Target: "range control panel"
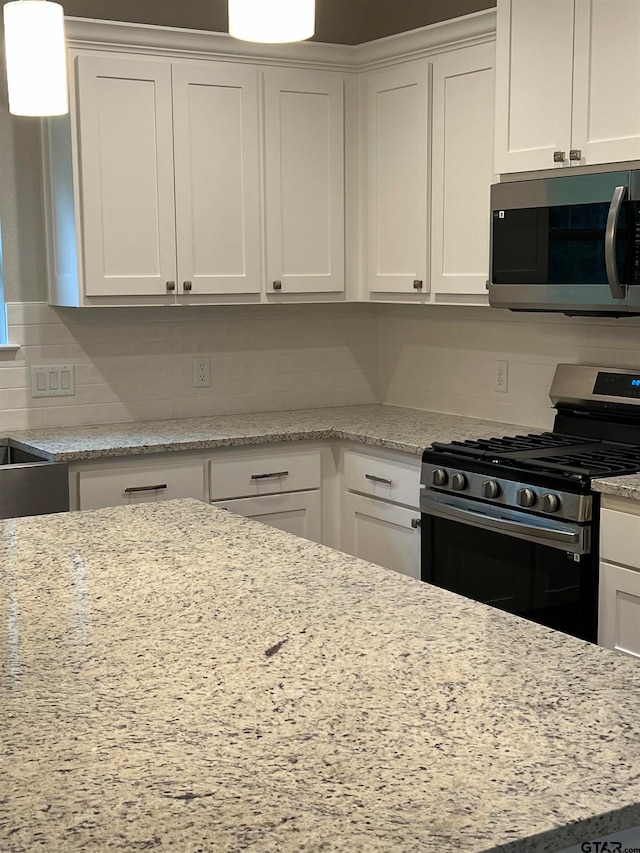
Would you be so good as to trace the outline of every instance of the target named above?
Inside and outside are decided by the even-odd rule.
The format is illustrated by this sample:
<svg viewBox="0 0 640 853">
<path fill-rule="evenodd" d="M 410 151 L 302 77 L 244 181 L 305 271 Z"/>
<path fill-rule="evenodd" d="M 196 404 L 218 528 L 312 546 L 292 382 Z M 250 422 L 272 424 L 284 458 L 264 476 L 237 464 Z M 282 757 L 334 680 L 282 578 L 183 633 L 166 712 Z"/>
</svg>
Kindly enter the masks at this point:
<svg viewBox="0 0 640 853">
<path fill-rule="evenodd" d="M 428 489 L 462 496 L 511 509 L 526 510 L 537 514 L 580 523 L 590 521 L 592 516 L 592 496 L 552 490 L 500 477 L 490 476 L 423 462 L 421 483 Z"/>
</svg>

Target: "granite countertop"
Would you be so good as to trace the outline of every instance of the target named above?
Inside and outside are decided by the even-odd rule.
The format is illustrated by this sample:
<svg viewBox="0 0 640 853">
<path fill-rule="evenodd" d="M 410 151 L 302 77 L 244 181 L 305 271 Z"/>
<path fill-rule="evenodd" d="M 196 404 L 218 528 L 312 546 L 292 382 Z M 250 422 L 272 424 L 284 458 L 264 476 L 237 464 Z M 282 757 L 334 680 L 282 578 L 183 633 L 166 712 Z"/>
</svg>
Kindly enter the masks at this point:
<svg viewBox="0 0 640 853">
<path fill-rule="evenodd" d="M 593 486 L 594 490 L 602 493 L 636 500 L 640 500 L 640 474 L 633 474 L 617 477 L 605 478 L 593 481 Z"/>
<path fill-rule="evenodd" d="M 51 461 L 76 461 L 108 457 L 214 448 L 228 446 L 253 445 L 307 439 L 343 439 L 418 454 L 434 441 L 463 440 L 469 438 L 487 438 L 497 435 L 531 432 L 528 428 L 502 423 L 386 405 L 355 406 L 221 416 L 11 432 L 11 439 L 22 448 L 42 453 Z"/>
<path fill-rule="evenodd" d="M 1 756 L 0 849 L 5 853 L 166 849 L 265 853 L 410 851 L 445 853 L 483 851 L 552 851 L 640 824 L 640 740 L 637 735 L 640 668 L 635 661 L 310 542 L 194 501 L 173 502 L 1 521 L 0 606 L 4 613 L 0 689 Z"/>
</svg>

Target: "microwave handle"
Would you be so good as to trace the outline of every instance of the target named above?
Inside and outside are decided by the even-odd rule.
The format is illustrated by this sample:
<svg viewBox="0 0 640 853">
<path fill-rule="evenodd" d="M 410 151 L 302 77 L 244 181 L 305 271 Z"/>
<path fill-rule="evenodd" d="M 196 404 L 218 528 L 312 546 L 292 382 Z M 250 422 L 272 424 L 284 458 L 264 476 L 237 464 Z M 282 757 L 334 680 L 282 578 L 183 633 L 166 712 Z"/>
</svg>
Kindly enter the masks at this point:
<svg viewBox="0 0 640 853">
<path fill-rule="evenodd" d="M 605 260 L 607 277 L 612 297 L 616 299 L 622 299 L 626 296 L 624 286 L 619 282 L 616 258 L 616 241 L 620 210 L 627 193 L 627 186 L 617 186 L 614 191 L 608 214 L 605 233 Z"/>
</svg>

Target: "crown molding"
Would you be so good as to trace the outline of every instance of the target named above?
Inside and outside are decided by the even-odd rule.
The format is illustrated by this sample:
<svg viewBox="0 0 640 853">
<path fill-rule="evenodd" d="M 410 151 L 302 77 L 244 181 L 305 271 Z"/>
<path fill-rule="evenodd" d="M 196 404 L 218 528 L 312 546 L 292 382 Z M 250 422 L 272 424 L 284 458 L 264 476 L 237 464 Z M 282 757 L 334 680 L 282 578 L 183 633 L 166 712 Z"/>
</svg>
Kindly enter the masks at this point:
<svg viewBox="0 0 640 853">
<path fill-rule="evenodd" d="M 73 48 L 142 53 L 159 53 L 180 58 L 203 59 L 222 59 L 265 64 L 291 65 L 347 72 L 361 72 L 412 59 L 418 59 L 444 50 L 458 48 L 488 41 L 495 37 L 496 25 L 496 10 L 491 9 L 355 46 L 309 42 L 281 45 L 248 43 L 240 41 L 224 33 L 69 17 L 65 20 L 68 45 Z"/>
<path fill-rule="evenodd" d="M 354 46 L 336 45 L 312 42 L 279 45 L 243 42 L 224 33 L 140 24 L 67 17 L 65 22 L 68 47 L 75 48 L 143 53 L 159 53 L 175 57 L 198 59 L 222 59 L 267 64 L 306 66 L 336 70 L 353 71 L 356 63 Z"/>
<path fill-rule="evenodd" d="M 417 59 L 439 52 L 486 42 L 495 38 L 496 30 L 496 9 L 489 9 L 482 11 L 369 42 L 356 46 L 358 71 L 367 71 L 377 67 L 412 59 Z"/>
</svg>

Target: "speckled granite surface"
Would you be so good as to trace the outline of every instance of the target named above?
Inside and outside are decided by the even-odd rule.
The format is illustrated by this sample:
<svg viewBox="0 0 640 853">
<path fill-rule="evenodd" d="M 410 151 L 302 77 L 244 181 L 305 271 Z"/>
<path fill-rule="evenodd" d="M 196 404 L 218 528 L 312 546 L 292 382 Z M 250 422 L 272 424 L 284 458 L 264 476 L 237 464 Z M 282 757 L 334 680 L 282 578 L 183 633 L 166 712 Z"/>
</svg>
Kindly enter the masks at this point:
<svg viewBox="0 0 640 853">
<path fill-rule="evenodd" d="M 270 853 L 393 852 L 552 851 L 640 823 L 639 666 L 632 660 L 192 500 L 1 522 L 0 572 L 2 623 L 0 699 L 0 849 L 5 853 L 160 850 Z"/>
<path fill-rule="evenodd" d="M 636 500 L 640 500 L 640 474 L 635 474 L 592 481 L 594 490 L 606 494 L 613 495 Z"/>
<path fill-rule="evenodd" d="M 13 440 L 26 449 L 40 451 L 53 461 L 75 461 L 105 457 L 279 442 L 306 439 L 342 439 L 419 454 L 433 441 L 446 441 L 539 431 L 502 423 L 383 405 L 364 405 L 345 407 L 232 415 L 174 420 L 62 428 L 11 433 Z"/>
</svg>

